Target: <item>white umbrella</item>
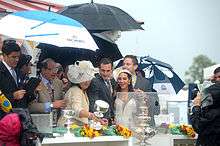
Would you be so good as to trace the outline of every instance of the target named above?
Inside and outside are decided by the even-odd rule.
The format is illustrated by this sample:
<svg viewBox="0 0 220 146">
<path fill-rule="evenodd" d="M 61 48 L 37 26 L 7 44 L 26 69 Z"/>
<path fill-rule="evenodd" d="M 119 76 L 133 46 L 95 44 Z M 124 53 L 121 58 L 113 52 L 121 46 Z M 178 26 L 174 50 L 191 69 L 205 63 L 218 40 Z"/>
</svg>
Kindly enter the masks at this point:
<svg viewBox="0 0 220 146">
<path fill-rule="evenodd" d="M 90 34 L 85 27 L 75 20 L 65 16 L 60 15 L 56 13 L 45 11 L 22 11 L 10 14 L 4 17 L 0 21 L 0 34 L 2 34 L 13 38 L 34 41 L 42 43 L 50 44 L 55 45 L 61 47 L 67 47 L 80 48 L 89 49 L 95 51 L 98 47 Z"/>
</svg>

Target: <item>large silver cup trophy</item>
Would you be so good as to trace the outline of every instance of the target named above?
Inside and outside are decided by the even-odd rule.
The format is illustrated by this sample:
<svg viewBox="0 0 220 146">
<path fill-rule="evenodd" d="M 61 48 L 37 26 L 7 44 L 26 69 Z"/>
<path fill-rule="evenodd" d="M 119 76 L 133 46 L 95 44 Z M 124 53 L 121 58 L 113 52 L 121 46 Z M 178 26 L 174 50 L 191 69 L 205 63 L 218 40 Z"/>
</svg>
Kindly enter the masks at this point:
<svg viewBox="0 0 220 146">
<path fill-rule="evenodd" d="M 63 116 L 67 119 L 65 124 L 67 128 L 67 133 L 63 136 L 69 136 L 67 137 L 74 136 L 70 131 L 70 127 L 73 122 L 72 123 L 72 119 L 73 119 L 75 115 L 75 111 L 70 109 L 66 109 L 62 110 L 62 112 Z"/>
<path fill-rule="evenodd" d="M 150 125 L 151 118 L 149 112 L 152 107 L 150 98 L 154 98 L 154 93 L 138 92 L 119 92 L 118 91 L 117 96 L 115 103 L 116 107 L 116 122 L 117 124 L 121 124 L 131 129 L 135 138 L 138 139 L 137 144 L 141 146 L 145 146 L 149 144 L 147 140 L 152 137 L 156 134 L 156 132 Z"/>
</svg>

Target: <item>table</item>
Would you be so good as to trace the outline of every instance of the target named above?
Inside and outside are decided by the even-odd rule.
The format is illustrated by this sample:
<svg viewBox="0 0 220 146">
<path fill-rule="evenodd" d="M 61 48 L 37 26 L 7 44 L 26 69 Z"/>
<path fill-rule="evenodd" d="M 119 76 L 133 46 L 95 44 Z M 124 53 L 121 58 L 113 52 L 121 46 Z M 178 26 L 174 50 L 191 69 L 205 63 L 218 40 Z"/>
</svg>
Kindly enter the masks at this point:
<svg viewBox="0 0 220 146">
<path fill-rule="evenodd" d="M 42 146 L 80 146 L 78 145 L 83 146 L 129 146 L 131 142 L 129 139 L 126 139 L 121 136 L 99 136 L 101 137 L 96 137 L 91 139 L 87 137 L 64 137 L 48 138 L 44 138 L 42 142 Z"/>
<path fill-rule="evenodd" d="M 177 144 L 178 145 L 182 145 L 187 146 L 185 145 L 194 146 L 195 144 L 195 139 L 193 138 L 188 138 L 187 136 L 181 135 L 164 134 L 156 134 L 155 136 L 147 140 L 151 145 L 149 146 L 173 146 Z M 129 146 L 137 146 L 139 145 L 134 143 L 137 143 L 137 140 L 133 138 L 132 141 L 133 139 L 133 144 Z"/>
</svg>

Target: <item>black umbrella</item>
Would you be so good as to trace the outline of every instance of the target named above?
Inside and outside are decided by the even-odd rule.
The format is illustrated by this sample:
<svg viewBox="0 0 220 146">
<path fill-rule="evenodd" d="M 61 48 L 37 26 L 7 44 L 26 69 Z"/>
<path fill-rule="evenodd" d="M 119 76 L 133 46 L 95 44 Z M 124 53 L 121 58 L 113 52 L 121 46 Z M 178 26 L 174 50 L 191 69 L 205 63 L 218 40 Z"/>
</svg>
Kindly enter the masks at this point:
<svg viewBox="0 0 220 146">
<path fill-rule="evenodd" d="M 59 13 L 74 19 L 78 21 L 82 24 L 90 31 L 97 31 L 118 30 L 125 31 L 137 29 L 143 29 L 140 24 L 136 21 L 128 14 L 119 8 L 112 6 L 103 4 L 93 3 L 93 0 L 91 3 L 87 3 L 74 5 L 63 7 L 65 8 L 57 13 Z"/>
<path fill-rule="evenodd" d="M 60 63 L 63 65 L 69 65 L 74 63 L 75 61 L 80 60 L 89 60 L 94 64 L 95 64 L 97 59 L 96 54 L 96 52 L 88 49 L 73 48 L 69 47 L 59 47 L 52 45 L 48 44 L 44 44 L 42 43 L 38 45 L 37 48 L 41 49 L 41 53 L 39 57 L 39 61 L 41 61 L 45 59 L 46 58 L 51 58 L 55 60 L 55 61 Z"/>
<path fill-rule="evenodd" d="M 99 37 L 99 36 L 92 34 L 92 36 L 96 43 L 99 48 L 98 50 L 94 51 L 86 49 L 73 48 L 69 47 L 58 47 L 53 45 L 45 44 L 41 43 L 36 47 L 41 49 L 41 54 L 39 58 L 39 62 L 40 61 L 46 58 L 52 58 L 57 62 L 62 63 L 60 64 L 66 65 L 73 64 L 75 61 L 80 60 L 90 60 L 93 64 L 94 66 L 98 66 L 98 62 L 99 62 L 101 58 L 107 57 L 111 59 L 113 61 L 115 61 L 122 58 L 123 57 L 118 48 L 116 44 L 105 39 Z"/>
</svg>

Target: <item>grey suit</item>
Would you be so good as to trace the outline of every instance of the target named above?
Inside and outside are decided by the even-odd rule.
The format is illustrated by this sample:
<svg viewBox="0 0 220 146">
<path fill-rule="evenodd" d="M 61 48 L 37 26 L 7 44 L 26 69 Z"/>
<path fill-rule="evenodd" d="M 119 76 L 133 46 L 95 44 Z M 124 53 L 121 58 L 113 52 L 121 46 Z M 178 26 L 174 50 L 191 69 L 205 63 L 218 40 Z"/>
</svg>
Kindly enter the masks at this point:
<svg viewBox="0 0 220 146">
<path fill-rule="evenodd" d="M 135 84 L 134 89 L 140 89 L 145 92 L 151 92 L 152 90 L 152 88 L 150 84 L 149 80 L 146 80 L 148 79 L 141 77 L 143 76 L 137 75 L 137 78 Z"/>
</svg>

